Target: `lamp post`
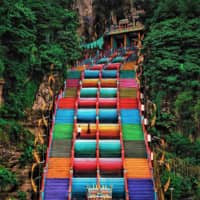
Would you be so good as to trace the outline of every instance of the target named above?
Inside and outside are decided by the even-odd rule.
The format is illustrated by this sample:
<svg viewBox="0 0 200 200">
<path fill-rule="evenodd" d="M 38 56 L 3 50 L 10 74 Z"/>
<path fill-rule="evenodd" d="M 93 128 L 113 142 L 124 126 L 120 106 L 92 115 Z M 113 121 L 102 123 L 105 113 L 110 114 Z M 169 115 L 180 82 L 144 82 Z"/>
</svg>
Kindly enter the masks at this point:
<svg viewBox="0 0 200 200">
<path fill-rule="evenodd" d="M 168 188 L 170 189 L 170 200 L 173 200 L 173 192 L 174 188 L 172 187 Z"/>
</svg>

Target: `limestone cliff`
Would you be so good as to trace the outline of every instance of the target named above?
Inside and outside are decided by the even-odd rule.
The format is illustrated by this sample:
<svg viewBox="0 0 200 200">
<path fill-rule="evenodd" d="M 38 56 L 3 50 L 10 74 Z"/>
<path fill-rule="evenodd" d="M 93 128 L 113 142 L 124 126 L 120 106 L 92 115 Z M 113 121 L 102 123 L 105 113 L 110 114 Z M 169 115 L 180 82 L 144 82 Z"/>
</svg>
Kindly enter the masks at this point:
<svg viewBox="0 0 200 200">
<path fill-rule="evenodd" d="M 87 33 L 84 32 L 88 32 L 90 36 L 91 35 L 93 22 L 93 8 L 92 3 L 93 5 L 93 0 L 74 0 L 74 2 L 73 9 L 77 11 L 79 16 L 79 20 L 80 26 L 78 30 L 78 33 L 82 36 L 83 36 Z M 88 24 L 90 24 L 89 28 L 88 25 Z"/>
<path fill-rule="evenodd" d="M 80 27 L 79 26 L 78 32 L 83 38 L 86 42 L 95 40 L 96 39 L 104 33 L 106 28 L 113 24 L 117 24 L 120 19 L 127 18 L 131 18 L 131 16 L 133 16 L 134 9 L 134 5 L 132 0 L 79 0 L 74 0 L 73 5 L 73 9 L 77 11 L 78 12 Z"/>
</svg>

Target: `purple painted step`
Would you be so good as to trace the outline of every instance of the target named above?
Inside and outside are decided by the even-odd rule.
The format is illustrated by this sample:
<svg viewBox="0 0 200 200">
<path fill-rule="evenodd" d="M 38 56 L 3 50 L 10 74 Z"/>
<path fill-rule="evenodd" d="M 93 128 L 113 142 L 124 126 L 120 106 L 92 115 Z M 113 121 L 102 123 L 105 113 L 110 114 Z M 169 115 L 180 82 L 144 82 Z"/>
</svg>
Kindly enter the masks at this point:
<svg viewBox="0 0 200 200">
<path fill-rule="evenodd" d="M 128 179 L 128 183 L 129 197 L 130 200 L 154 200 L 154 192 L 153 183 L 151 179 Z"/>
<path fill-rule="evenodd" d="M 46 179 L 45 183 L 44 200 L 67 200 L 68 196 L 68 189 L 69 183 L 69 179 L 56 179 L 52 178 L 50 179 Z"/>
</svg>

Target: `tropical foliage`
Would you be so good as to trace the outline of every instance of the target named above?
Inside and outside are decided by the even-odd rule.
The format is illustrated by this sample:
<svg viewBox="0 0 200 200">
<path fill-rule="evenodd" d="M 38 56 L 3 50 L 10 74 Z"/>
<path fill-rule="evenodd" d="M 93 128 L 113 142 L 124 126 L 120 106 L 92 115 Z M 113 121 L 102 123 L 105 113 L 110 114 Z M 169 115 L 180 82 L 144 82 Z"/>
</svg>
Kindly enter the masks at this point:
<svg viewBox="0 0 200 200">
<path fill-rule="evenodd" d="M 181 169 L 177 173 L 175 168 L 183 167 L 183 162 L 185 168 L 196 168 L 200 164 L 199 155 L 200 146 L 199 141 L 200 126 L 199 121 L 200 101 L 200 63 L 199 59 L 200 37 L 200 22 L 199 17 L 200 1 L 193 1 L 181 0 L 177 1 L 169 0 L 161 1 L 151 0 L 143 1 L 144 8 L 146 11 L 146 35 L 144 41 L 144 47 L 143 52 L 145 56 L 145 61 L 143 67 L 143 74 L 142 81 L 143 89 L 148 99 L 157 104 L 157 119 L 155 127 L 151 127 L 149 130 L 152 134 L 165 139 L 168 145 L 167 150 L 167 161 L 179 159 L 182 161 L 176 163 L 179 166 L 172 165 L 173 174 L 167 175 L 165 169 L 161 174 L 163 183 L 167 180 L 166 176 L 171 177 L 171 187 L 174 187 L 174 191 L 175 199 L 181 199 L 191 197 L 194 199 L 199 199 L 199 194 L 200 188 L 198 184 L 200 175 L 191 170 L 191 176 L 186 175 Z M 169 190 L 165 195 L 169 199 Z"/>
<path fill-rule="evenodd" d="M 5 82 L 3 93 L 4 101 L 4 105 L 0 107 L 0 138 L 1 144 L 0 149 L 1 153 L 5 151 L 8 146 L 10 150 L 5 153 L 0 160 L 1 167 L 0 168 L 0 189 L 17 184 L 15 177 L 9 170 L 2 166 L 9 168 L 13 168 L 9 163 L 9 155 L 13 155 L 15 161 L 22 167 L 32 163 L 33 159 L 32 151 L 33 149 L 33 135 L 21 125 L 26 121 L 27 113 L 31 108 L 39 85 L 44 75 L 49 74 L 51 64 L 55 65 L 52 74 L 58 74 L 62 83 L 66 73 L 66 65 L 69 65 L 79 58 L 80 54 L 79 41 L 79 37 L 76 32 L 78 26 L 77 19 L 77 13 L 73 12 L 71 8 L 73 0 L 60 0 L 62 1 L 46 0 L 42 1 L 38 0 L 4 0 L 0 2 L 0 79 L 3 78 Z M 19 191 L 17 199 L 26 199 L 26 194 Z"/>
<path fill-rule="evenodd" d="M 24 116 L 23 110 L 32 104 L 39 82 L 44 74 L 50 72 L 50 66 L 52 63 L 55 65 L 54 70 L 62 75 L 64 75 L 66 63 L 70 63 L 77 59 L 79 55 L 79 51 L 78 47 L 79 39 L 76 33 L 76 29 L 78 25 L 76 21 L 76 14 L 68 9 L 68 5 L 63 1 L 31 1 L 33 0 L 23 1 L 9 0 L 0 2 L 0 13 L 1 17 L 0 22 L 0 76 L 2 73 L 6 83 L 4 93 L 6 110 L 8 111 L 6 116 L 11 117 L 20 118 Z"/>
<path fill-rule="evenodd" d="M 5 190 L 9 187 L 12 187 L 16 185 L 17 183 L 17 181 L 15 175 L 7 169 L 5 167 L 1 166 L 0 167 L 0 191 L 7 191 Z"/>
</svg>

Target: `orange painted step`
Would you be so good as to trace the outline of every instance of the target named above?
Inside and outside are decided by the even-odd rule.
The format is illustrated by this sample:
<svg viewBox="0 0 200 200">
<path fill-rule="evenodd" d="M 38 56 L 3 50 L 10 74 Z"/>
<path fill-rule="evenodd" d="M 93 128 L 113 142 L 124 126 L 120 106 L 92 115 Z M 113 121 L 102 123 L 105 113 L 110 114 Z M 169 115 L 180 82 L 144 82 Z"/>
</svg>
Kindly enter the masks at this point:
<svg viewBox="0 0 200 200">
<path fill-rule="evenodd" d="M 119 125 L 117 124 L 99 124 L 99 132 L 100 138 L 118 138 L 120 134 L 120 132 Z"/>
<path fill-rule="evenodd" d="M 85 65 L 79 65 L 81 66 L 77 66 L 75 67 L 77 71 L 83 71 L 87 68 L 86 67 Z"/>
<path fill-rule="evenodd" d="M 81 123 L 76 125 L 78 126 L 77 127 L 80 125 L 81 129 L 81 134 L 87 134 L 88 130 L 88 124 L 85 124 Z M 96 135 L 96 124 L 92 123 L 94 124 L 89 124 L 90 125 L 89 129 L 90 127 L 90 132 L 88 133 Z"/>
<path fill-rule="evenodd" d="M 47 178 L 69 178 L 70 164 L 70 158 L 49 158 L 48 167 Z"/>
<path fill-rule="evenodd" d="M 135 70 L 136 68 L 136 62 L 128 62 L 124 64 L 123 65 L 121 69 L 124 70 Z"/>
<path fill-rule="evenodd" d="M 151 176 L 148 164 L 148 160 L 146 159 L 138 158 L 140 159 L 134 158 L 126 158 L 125 161 L 125 168 L 127 171 L 127 178 L 151 178 Z"/>
<path fill-rule="evenodd" d="M 117 124 L 99 124 L 99 132 L 100 138 L 118 138 L 120 133 L 119 125 Z M 90 124 L 90 134 L 86 133 L 88 132 L 88 124 L 85 124 L 81 123 L 76 125 L 78 128 L 79 124 L 82 130 L 81 131 L 81 138 L 95 138 L 96 136 L 97 129 L 96 124 Z M 92 136 L 90 137 L 87 136 Z"/>
<path fill-rule="evenodd" d="M 82 87 L 97 87 L 98 85 L 99 79 L 83 79 L 82 82 Z"/>
<path fill-rule="evenodd" d="M 101 79 L 101 87 L 117 87 L 117 80 L 115 79 Z"/>
</svg>

